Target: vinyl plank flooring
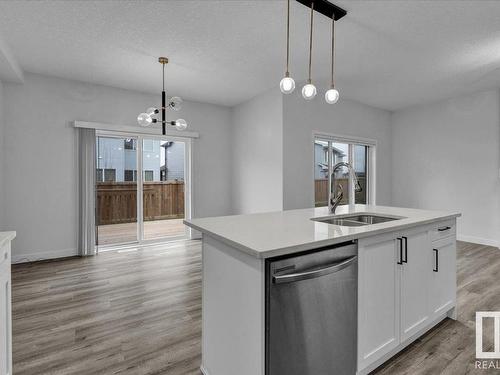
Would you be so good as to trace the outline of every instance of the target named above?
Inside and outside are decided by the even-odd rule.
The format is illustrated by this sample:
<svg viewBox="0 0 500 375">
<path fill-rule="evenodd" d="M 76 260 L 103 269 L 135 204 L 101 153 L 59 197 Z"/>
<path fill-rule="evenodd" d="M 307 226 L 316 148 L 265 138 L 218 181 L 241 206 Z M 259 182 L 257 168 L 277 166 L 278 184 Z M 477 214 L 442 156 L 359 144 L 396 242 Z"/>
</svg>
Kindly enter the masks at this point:
<svg viewBox="0 0 500 375">
<path fill-rule="evenodd" d="M 16 265 L 12 269 L 13 305 L 13 353 L 14 375 L 68 374 L 109 374 L 138 375 L 149 374 L 198 375 L 201 358 L 201 245 L 199 241 L 183 241 L 161 246 L 146 247 L 117 252 L 107 252 L 91 258 L 69 258 L 62 260 Z"/>
<path fill-rule="evenodd" d="M 201 247 L 200 241 L 183 241 L 161 246 L 139 248 L 128 251 L 103 253 L 93 258 L 73 258 L 13 266 L 13 358 L 15 375 L 80 375 L 103 374 L 138 375 L 200 375 L 201 347 Z M 463 374 L 499 374 L 498 370 L 474 370 L 475 350 L 474 313 L 479 310 L 500 310 L 500 285 L 497 281 L 500 270 L 500 249 L 491 247 L 459 242 L 457 267 L 458 297 L 458 321 L 447 319 L 373 372 L 378 375 Z"/>
<path fill-rule="evenodd" d="M 500 311 L 500 284 L 497 279 L 500 272 L 500 252 L 498 248 L 462 242 L 457 242 L 457 301 L 458 321 L 446 319 L 433 329 L 410 345 L 404 350 L 375 370 L 372 374 L 383 375 L 426 375 L 441 374 L 445 375 L 486 374 L 499 374 L 500 370 L 493 369 L 487 370 L 474 368 L 475 356 L 475 311 Z M 486 345 L 491 350 L 492 342 Z"/>
</svg>

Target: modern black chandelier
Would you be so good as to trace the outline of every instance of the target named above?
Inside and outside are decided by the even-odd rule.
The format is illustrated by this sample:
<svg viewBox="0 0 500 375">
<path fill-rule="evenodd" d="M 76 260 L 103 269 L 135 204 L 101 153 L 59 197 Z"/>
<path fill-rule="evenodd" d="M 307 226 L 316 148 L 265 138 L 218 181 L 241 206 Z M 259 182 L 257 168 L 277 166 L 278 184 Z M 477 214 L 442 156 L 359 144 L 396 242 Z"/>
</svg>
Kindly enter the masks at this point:
<svg viewBox="0 0 500 375">
<path fill-rule="evenodd" d="M 332 104 L 336 103 L 339 99 L 340 95 L 338 91 L 335 87 L 335 83 L 334 76 L 335 72 L 334 68 L 335 64 L 335 22 L 345 16 L 348 13 L 343 9 L 333 4 L 326 0 L 295 0 L 311 9 L 310 16 L 309 54 L 308 78 L 306 83 L 302 89 L 302 95 L 305 100 L 312 100 L 316 96 L 317 90 L 315 86 L 312 82 L 312 59 L 313 37 L 313 29 L 314 11 L 318 12 L 332 19 L 331 50 L 331 78 L 330 87 L 325 94 L 325 99 L 327 103 Z M 295 88 L 295 80 L 290 76 L 289 69 L 289 54 L 290 46 L 289 39 L 290 31 L 290 0 L 287 0 L 287 19 L 286 28 L 287 32 L 286 61 L 286 69 L 284 78 L 280 81 L 280 89 L 283 94 L 289 94 L 293 92 Z"/>
<path fill-rule="evenodd" d="M 166 104 L 165 81 L 165 66 L 169 60 L 165 57 L 159 57 L 158 61 L 162 64 L 162 101 L 161 114 L 162 134 L 166 136 L 166 124 L 173 126 L 180 131 L 187 129 L 187 122 L 183 119 L 179 119 L 175 121 L 167 121 L 166 116 L 167 105 Z M 137 118 L 139 125 L 146 127 L 152 124 L 160 122 L 157 116 L 160 111 L 157 107 L 149 107 L 146 112 L 139 114 Z M 177 111 L 181 109 L 182 103 L 182 99 L 179 97 L 171 97 L 168 103 L 168 108 Z"/>
</svg>

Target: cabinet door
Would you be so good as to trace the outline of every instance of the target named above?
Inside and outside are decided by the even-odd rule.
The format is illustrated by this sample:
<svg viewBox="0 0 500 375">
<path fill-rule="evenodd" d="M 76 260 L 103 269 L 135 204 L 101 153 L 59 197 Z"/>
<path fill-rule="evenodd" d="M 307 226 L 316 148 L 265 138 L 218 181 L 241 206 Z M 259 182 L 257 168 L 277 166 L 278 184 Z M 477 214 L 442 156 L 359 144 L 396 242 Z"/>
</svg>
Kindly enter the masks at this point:
<svg viewBox="0 0 500 375">
<path fill-rule="evenodd" d="M 399 272 L 397 263 L 398 259 L 395 236 L 380 236 L 359 242 L 358 310 L 358 372 L 399 345 Z"/>
<path fill-rule="evenodd" d="M 432 243 L 432 265 L 430 278 L 431 282 L 429 299 L 431 312 L 436 317 L 444 313 L 456 304 L 456 242 L 454 238 L 449 238 L 438 241 Z"/>
<path fill-rule="evenodd" d="M 429 268 L 432 264 L 429 250 L 431 247 L 428 231 L 408 233 L 401 237 L 400 244 L 403 254 L 401 267 L 401 341 L 404 341 L 416 333 L 425 326 L 429 318 L 429 276 Z"/>
</svg>

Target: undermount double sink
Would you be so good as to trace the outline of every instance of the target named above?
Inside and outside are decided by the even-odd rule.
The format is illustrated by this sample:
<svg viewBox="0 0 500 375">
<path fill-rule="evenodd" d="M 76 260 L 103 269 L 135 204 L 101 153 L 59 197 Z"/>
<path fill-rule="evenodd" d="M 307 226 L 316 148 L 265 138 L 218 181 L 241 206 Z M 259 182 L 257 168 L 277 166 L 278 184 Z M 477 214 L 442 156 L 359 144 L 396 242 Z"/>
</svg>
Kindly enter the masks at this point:
<svg viewBox="0 0 500 375">
<path fill-rule="evenodd" d="M 312 220 L 325 223 L 334 225 L 354 227 L 382 223 L 402 219 L 402 217 L 394 217 L 384 216 L 372 214 L 355 214 L 353 215 L 347 215 L 340 217 L 331 216 L 327 217 L 314 218 L 310 219 Z"/>
</svg>

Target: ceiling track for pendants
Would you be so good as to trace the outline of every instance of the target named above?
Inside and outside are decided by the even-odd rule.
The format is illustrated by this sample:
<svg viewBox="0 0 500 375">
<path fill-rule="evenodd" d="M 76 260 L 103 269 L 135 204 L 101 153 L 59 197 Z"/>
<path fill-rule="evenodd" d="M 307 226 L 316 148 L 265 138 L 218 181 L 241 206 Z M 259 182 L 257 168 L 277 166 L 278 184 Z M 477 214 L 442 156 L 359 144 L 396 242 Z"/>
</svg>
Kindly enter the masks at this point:
<svg viewBox="0 0 500 375">
<path fill-rule="evenodd" d="M 318 12 L 336 21 L 340 19 L 346 15 L 347 11 L 326 0 L 295 0 L 311 9 L 313 1 L 314 3 L 314 11 Z"/>
</svg>

